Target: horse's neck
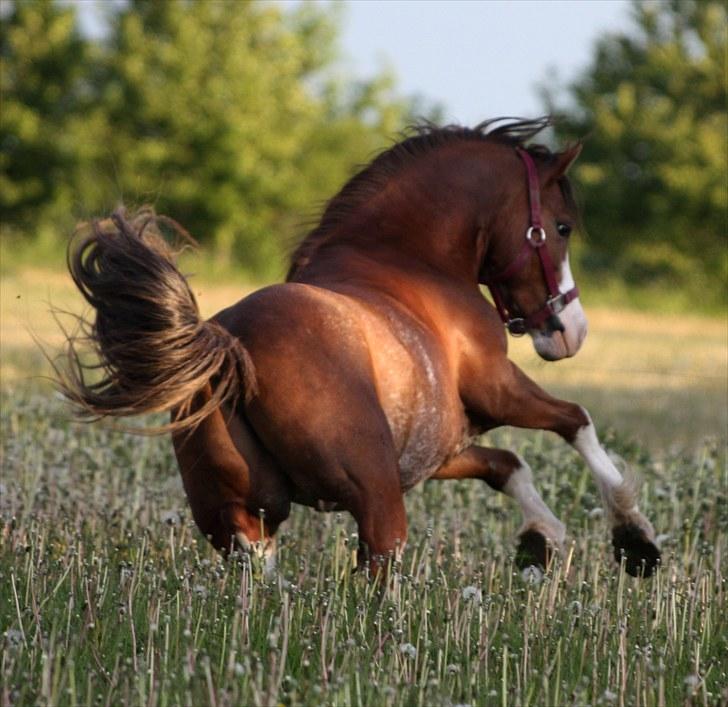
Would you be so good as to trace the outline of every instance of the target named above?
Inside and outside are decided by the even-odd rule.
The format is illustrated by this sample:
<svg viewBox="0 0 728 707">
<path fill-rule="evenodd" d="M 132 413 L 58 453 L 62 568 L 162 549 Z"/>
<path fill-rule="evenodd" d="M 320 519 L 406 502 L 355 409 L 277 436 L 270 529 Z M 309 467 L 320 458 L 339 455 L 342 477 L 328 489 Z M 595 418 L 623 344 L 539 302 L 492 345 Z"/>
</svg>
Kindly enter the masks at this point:
<svg viewBox="0 0 728 707">
<path fill-rule="evenodd" d="M 471 159 L 465 162 L 455 154 L 445 170 L 441 169 L 442 161 L 414 165 L 401 174 L 390 178 L 379 191 L 348 209 L 345 204 L 332 202 L 332 212 L 325 214 L 321 225 L 299 246 L 291 273 L 292 279 L 299 279 L 312 270 L 321 270 L 324 262 L 336 257 L 339 268 L 347 266 L 343 253 L 375 258 L 382 254 L 402 257 L 402 266 L 422 264 L 455 278 L 471 280 L 477 275 L 478 250 L 475 236 L 478 228 L 478 211 L 498 212 L 500 187 L 494 170 L 483 170 Z"/>
</svg>

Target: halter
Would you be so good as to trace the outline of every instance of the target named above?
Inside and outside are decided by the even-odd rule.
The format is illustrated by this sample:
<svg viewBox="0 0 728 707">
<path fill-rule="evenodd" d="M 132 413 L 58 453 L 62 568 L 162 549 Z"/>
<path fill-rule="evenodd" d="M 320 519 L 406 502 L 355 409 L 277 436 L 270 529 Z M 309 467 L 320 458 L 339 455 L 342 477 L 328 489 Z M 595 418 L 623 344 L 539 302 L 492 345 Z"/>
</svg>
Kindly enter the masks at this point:
<svg viewBox="0 0 728 707">
<path fill-rule="evenodd" d="M 547 247 L 545 247 L 546 233 L 541 220 L 540 191 L 537 172 L 533 159 L 525 149 L 515 148 L 524 163 L 527 172 L 530 210 L 530 224 L 525 235 L 525 243 L 516 258 L 502 271 L 486 279 L 483 283 L 488 286 L 499 314 L 511 335 L 522 336 L 530 329 L 537 329 L 546 321 L 562 312 L 566 305 L 578 297 L 579 292 L 576 286 L 564 293 L 560 293 L 556 277 L 556 271 Z M 530 259 L 534 249 L 538 254 L 549 295 L 543 307 L 527 317 L 510 317 L 499 284 L 507 281 L 523 269 Z"/>
</svg>

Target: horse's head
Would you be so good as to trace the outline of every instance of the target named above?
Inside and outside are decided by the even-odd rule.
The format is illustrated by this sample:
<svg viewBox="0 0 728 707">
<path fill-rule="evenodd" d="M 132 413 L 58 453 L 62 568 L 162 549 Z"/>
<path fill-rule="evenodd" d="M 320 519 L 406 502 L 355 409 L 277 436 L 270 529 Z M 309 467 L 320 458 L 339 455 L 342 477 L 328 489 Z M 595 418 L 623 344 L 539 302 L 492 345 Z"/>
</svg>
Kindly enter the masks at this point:
<svg viewBox="0 0 728 707">
<path fill-rule="evenodd" d="M 508 167 L 508 192 L 502 200 L 489 240 L 488 256 L 481 272 L 481 282 L 489 286 L 499 313 L 513 335 L 530 334 L 537 353 L 543 358 L 552 361 L 572 356 L 578 351 L 586 335 L 587 323 L 572 275 L 568 258 L 569 238 L 580 222 L 566 173 L 582 148 L 577 145 L 560 153 L 535 150 L 532 154 L 521 148 L 514 149 Z"/>
</svg>

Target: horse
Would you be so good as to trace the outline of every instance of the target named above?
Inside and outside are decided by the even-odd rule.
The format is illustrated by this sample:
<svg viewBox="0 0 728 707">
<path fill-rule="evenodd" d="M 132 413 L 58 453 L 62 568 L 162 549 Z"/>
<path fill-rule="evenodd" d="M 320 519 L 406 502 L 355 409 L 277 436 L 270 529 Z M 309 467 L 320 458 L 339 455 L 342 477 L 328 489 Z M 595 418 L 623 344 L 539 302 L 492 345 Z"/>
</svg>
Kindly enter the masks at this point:
<svg viewBox="0 0 728 707">
<path fill-rule="evenodd" d="M 73 280 L 96 313 L 85 332 L 96 350 L 101 377 L 93 381 L 72 338 L 61 386 L 67 397 L 91 418 L 168 411 L 171 421 L 151 431 L 170 432 L 185 490 L 197 527 L 220 552 L 251 551 L 274 563 L 276 532 L 295 502 L 321 511 L 346 510 L 357 521 L 361 561 L 376 575 L 401 553 L 408 535 L 404 493 L 425 480 L 478 479 L 515 500 L 522 513 L 517 555 L 527 564 L 547 567 L 564 543 L 566 528 L 538 494 L 528 462 L 512 451 L 481 446 L 480 435 L 501 425 L 554 432 L 579 453 L 592 472 L 611 528 L 614 556 L 632 576 L 651 576 L 661 559 L 653 527 L 638 508 L 634 482 L 622 475 L 601 445 L 589 413 L 580 405 L 550 396 L 507 358 L 507 336 L 528 334 L 539 357 L 551 362 L 576 355 L 587 333 L 587 323 L 567 257 L 570 237 L 581 225 L 567 172 L 582 150 L 580 142 L 556 152 L 531 140 L 551 122 L 545 118 L 488 120 L 475 127 L 420 125 L 365 166 L 326 204 L 319 222 L 294 249 L 285 281 L 259 290 L 203 321 L 192 292 L 163 231 L 174 222 L 147 209 L 131 215 L 120 209 L 110 218 L 93 222 L 69 250 L 68 263 Z"/>
</svg>

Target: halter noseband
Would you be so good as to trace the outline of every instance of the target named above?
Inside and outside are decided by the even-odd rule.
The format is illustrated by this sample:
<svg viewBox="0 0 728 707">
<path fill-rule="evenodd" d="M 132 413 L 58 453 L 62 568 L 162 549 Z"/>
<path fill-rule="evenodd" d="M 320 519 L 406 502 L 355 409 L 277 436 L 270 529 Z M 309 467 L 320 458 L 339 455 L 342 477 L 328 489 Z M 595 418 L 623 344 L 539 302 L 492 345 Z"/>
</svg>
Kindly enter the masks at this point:
<svg viewBox="0 0 728 707">
<path fill-rule="evenodd" d="M 556 271 L 546 246 L 546 233 L 541 220 L 540 190 L 537 172 L 533 159 L 525 149 L 515 148 L 525 166 L 528 180 L 530 215 L 530 224 L 525 235 L 525 241 L 521 250 L 514 260 L 500 272 L 487 278 L 485 282 L 491 293 L 496 307 L 510 334 L 514 336 L 522 336 L 530 329 L 536 329 L 549 319 L 556 316 L 572 301 L 578 297 L 579 292 L 576 286 L 564 293 L 560 292 L 556 278 Z M 538 254 L 549 295 L 543 307 L 531 315 L 524 317 L 510 317 L 499 284 L 510 279 L 526 266 L 534 249 Z"/>
</svg>

